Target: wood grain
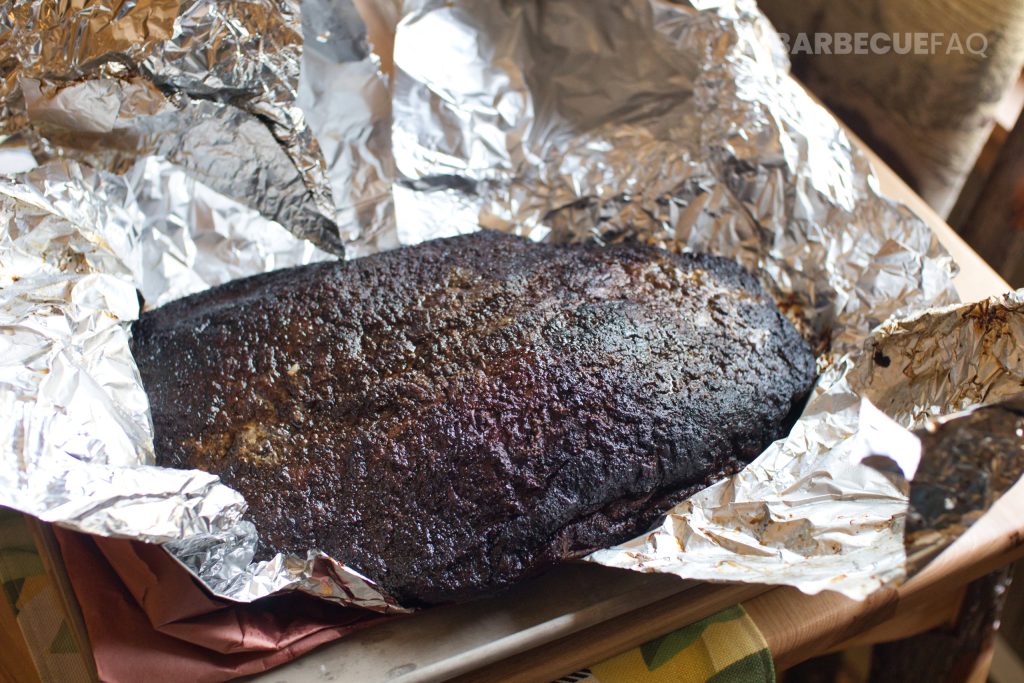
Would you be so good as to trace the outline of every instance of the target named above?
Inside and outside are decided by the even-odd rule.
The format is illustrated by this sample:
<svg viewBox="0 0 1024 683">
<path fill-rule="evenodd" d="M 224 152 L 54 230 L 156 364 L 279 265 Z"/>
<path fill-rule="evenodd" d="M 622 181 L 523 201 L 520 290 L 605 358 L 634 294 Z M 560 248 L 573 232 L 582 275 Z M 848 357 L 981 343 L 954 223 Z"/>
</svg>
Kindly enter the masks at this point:
<svg viewBox="0 0 1024 683">
<path fill-rule="evenodd" d="M 991 128 L 996 107 L 1007 87 L 1015 80 L 1024 61 L 1024 3 L 993 0 L 762 0 L 758 3 L 779 30 L 794 37 L 801 33 L 926 33 L 957 34 L 963 41 L 972 34 L 983 34 L 989 43 L 985 57 L 948 50 L 948 41 L 934 54 L 896 54 L 792 54 L 793 72 L 874 149 L 942 215 L 947 215 Z"/>
<path fill-rule="evenodd" d="M 40 679 L 33 664 L 33 660 L 28 650 L 15 616 L 6 599 L 0 596 L 0 683 L 38 683 Z"/>
<path fill-rule="evenodd" d="M 814 656 L 829 652 L 836 645 L 895 616 L 898 600 L 895 590 L 879 591 L 862 603 L 829 592 L 808 596 L 793 588 L 778 588 L 744 604 L 745 609 L 764 635 L 775 660 L 777 669 L 782 670 Z"/>
<path fill-rule="evenodd" d="M 830 651 L 843 651 L 853 648 L 869 647 L 874 644 L 895 641 L 936 628 L 953 626 L 960 614 L 966 587 L 957 590 L 951 594 L 943 594 L 941 598 L 928 604 L 916 605 L 897 605 L 892 617 L 867 630 L 857 634 L 830 647 Z"/>
<path fill-rule="evenodd" d="M 77 652 L 81 659 L 81 669 L 89 680 L 97 681 L 98 677 L 92 652 L 92 648 L 81 611 L 74 593 L 58 543 L 50 525 L 30 516 L 26 516 L 26 522 L 38 549 L 46 572 L 52 584 L 71 632 L 76 644 Z"/>
<path fill-rule="evenodd" d="M 959 229 L 961 235 L 1015 287 L 1024 286 L 1024 116 L 1022 116 L 1006 139 L 993 168 L 973 207 Z"/>
</svg>

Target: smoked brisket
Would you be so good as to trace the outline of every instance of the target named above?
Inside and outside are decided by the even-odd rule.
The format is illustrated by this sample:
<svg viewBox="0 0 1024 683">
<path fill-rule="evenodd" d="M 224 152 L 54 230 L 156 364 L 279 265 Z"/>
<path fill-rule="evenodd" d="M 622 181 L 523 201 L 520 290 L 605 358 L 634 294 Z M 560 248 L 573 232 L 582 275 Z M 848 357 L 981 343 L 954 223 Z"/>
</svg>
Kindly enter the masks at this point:
<svg viewBox="0 0 1024 683">
<path fill-rule="evenodd" d="M 812 351 L 751 275 L 732 261 L 705 255 L 675 255 L 642 245 L 555 246 L 485 231 L 344 262 L 321 263 L 238 280 L 148 312 L 134 326 L 133 349 L 151 405 L 159 465 L 212 471 L 245 496 L 265 552 L 305 553 L 315 547 L 362 572 L 406 605 L 432 604 L 483 595 L 557 562 L 626 540 L 647 528 L 668 505 L 736 471 L 781 435 L 815 379 Z"/>
</svg>

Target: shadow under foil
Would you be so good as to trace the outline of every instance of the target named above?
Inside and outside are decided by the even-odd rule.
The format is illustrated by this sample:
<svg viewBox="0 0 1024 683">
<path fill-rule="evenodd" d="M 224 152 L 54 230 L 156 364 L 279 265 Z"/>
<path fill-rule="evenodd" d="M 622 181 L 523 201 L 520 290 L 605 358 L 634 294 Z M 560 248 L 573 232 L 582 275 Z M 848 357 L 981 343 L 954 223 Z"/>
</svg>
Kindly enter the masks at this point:
<svg viewBox="0 0 1024 683">
<path fill-rule="evenodd" d="M 959 537 L 1017 482 L 1024 470 L 1024 394 L 1006 401 L 933 422 L 927 427 L 915 432 L 922 442 L 922 459 L 910 488 L 905 537 L 908 576 L 914 575 Z"/>
</svg>

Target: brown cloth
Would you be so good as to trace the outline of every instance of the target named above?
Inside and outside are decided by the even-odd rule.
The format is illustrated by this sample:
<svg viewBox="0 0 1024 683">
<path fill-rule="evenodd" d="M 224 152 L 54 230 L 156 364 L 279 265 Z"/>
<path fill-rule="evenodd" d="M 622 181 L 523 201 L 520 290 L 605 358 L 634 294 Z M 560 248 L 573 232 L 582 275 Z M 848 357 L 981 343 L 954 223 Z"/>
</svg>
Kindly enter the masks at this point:
<svg viewBox="0 0 1024 683">
<path fill-rule="evenodd" d="M 81 607 L 100 679 L 112 683 L 143 681 L 150 683 L 189 681 L 208 683 L 263 672 L 293 659 L 321 645 L 388 618 L 365 610 L 341 607 L 298 593 L 271 597 L 252 604 L 233 603 L 212 597 L 160 547 L 127 540 L 95 537 L 55 528 L 74 591 Z"/>
</svg>

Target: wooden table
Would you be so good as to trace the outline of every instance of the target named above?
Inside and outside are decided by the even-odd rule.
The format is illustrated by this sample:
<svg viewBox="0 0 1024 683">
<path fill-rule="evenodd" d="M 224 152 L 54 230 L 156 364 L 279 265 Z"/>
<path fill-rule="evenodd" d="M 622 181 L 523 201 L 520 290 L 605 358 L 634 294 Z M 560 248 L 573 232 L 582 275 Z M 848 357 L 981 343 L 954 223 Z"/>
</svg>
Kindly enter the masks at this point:
<svg viewBox="0 0 1024 683">
<path fill-rule="evenodd" d="M 862 603 L 829 592 L 809 597 L 792 588 L 743 585 L 715 585 L 686 582 L 667 576 L 634 574 L 594 566 L 568 565 L 496 599 L 432 610 L 346 638 L 260 677 L 264 681 L 318 681 L 331 674 L 353 680 L 427 681 L 434 680 L 531 682 L 552 680 L 633 647 L 737 603 L 743 604 L 766 638 L 780 670 L 831 650 L 907 637 L 955 619 L 962 589 L 967 583 L 1024 556 L 1024 485 L 1018 483 L 978 522 L 916 577 L 897 589 L 883 590 Z M 1007 292 L 1009 286 L 877 157 L 870 152 L 884 193 L 908 205 L 928 223 L 961 267 L 955 285 L 964 302 Z"/>
</svg>

